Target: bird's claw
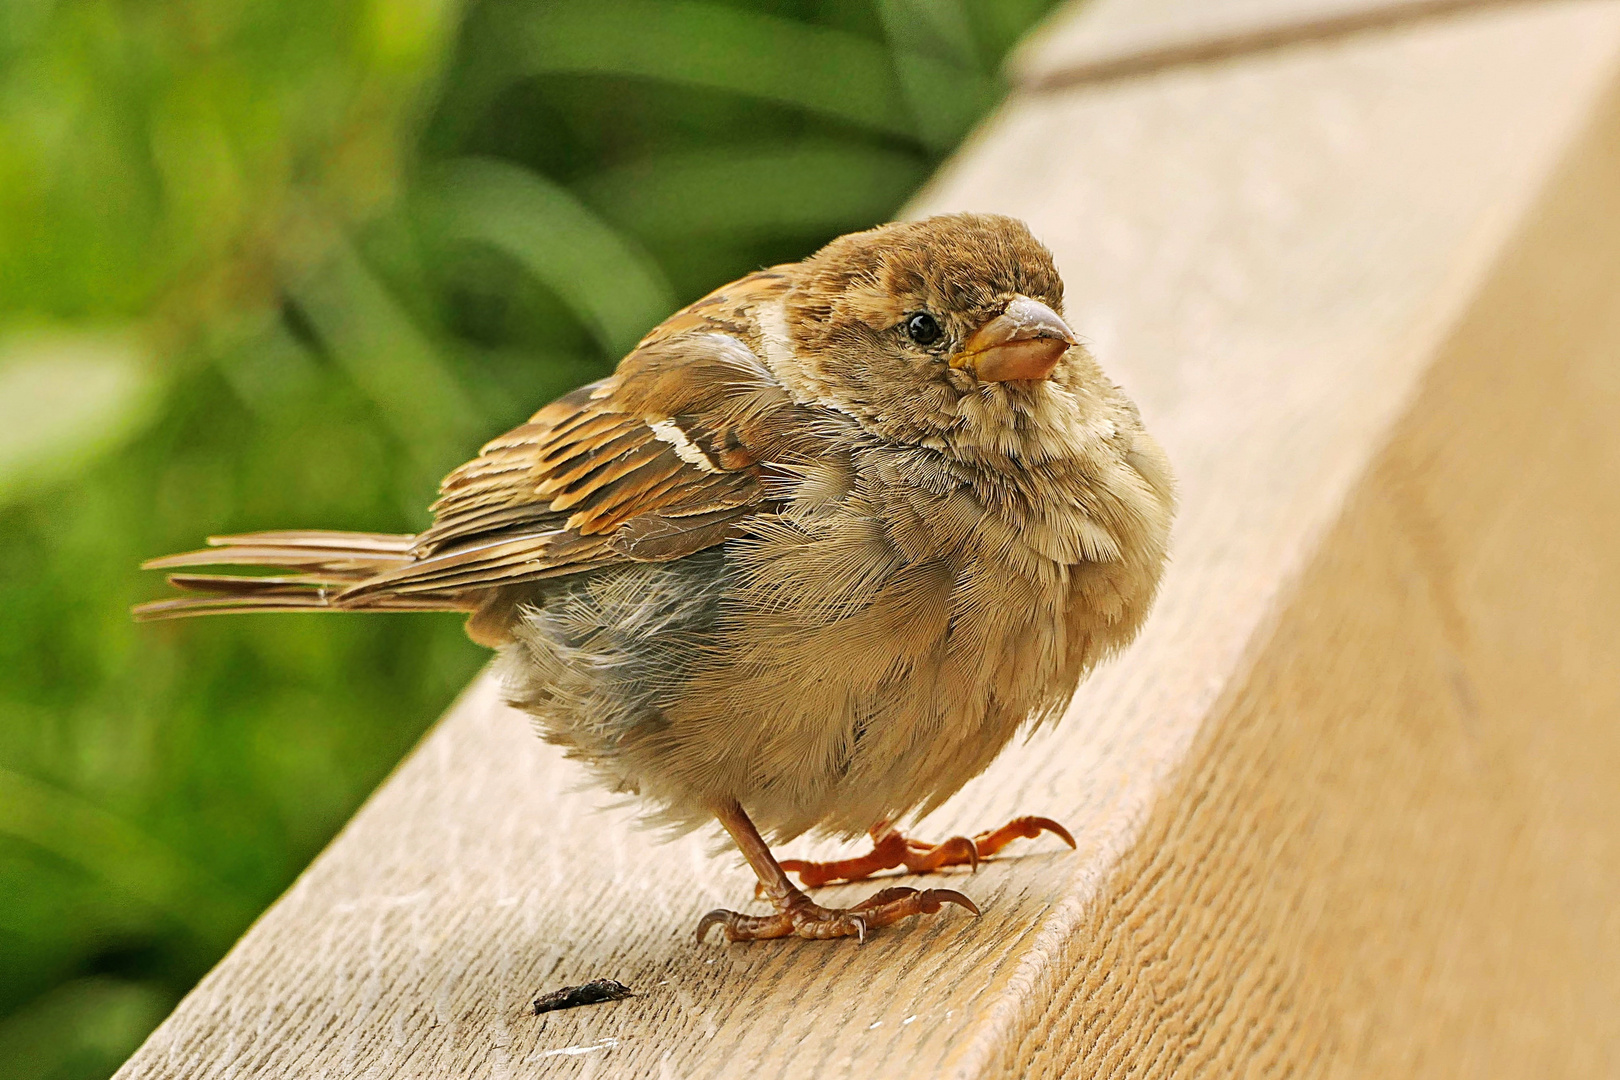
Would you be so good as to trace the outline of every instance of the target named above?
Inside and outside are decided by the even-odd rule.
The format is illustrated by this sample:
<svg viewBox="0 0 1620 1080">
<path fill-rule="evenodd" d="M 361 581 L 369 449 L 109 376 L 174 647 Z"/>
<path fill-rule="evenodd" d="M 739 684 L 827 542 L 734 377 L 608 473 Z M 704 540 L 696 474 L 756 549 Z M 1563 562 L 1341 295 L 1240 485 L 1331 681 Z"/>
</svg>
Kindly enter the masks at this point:
<svg viewBox="0 0 1620 1080">
<path fill-rule="evenodd" d="M 823 862 L 784 860 L 779 864 L 784 871 L 797 873 L 804 887 L 815 888 L 835 882 L 861 880 L 881 871 L 902 867 L 910 874 L 926 874 L 950 866 L 966 865 L 975 873 L 981 860 L 990 858 L 1015 839 L 1036 837 L 1045 832 L 1052 832 L 1072 848 L 1077 846 L 1072 834 L 1061 824 L 1050 818 L 1024 815 L 1000 827 L 971 836 L 955 836 L 936 844 L 910 839 L 895 831 L 879 835 L 875 828 L 873 847 L 868 854 L 849 859 Z M 763 896 L 763 889 L 756 889 L 756 896 Z"/>
<path fill-rule="evenodd" d="M 904 887 L 883 889 L 854 907 L 846 909 L 824 908 L 799 895 L 781 910 L 771 915 L 757 916 L 719 909 L 706 913 L 697 926 L 697 939 L 702 942 L 714 926 L 722 927 L 726 940 L 734 942 L 795 936 L 812 940 L 854 936 L 863 944 L 868 932 L 915 915 L 937 913 L 946 903 L 957 904 L 977 917 L 981 911 L 971 899 L 954 890 L 920 890 Z"/>
</svg>

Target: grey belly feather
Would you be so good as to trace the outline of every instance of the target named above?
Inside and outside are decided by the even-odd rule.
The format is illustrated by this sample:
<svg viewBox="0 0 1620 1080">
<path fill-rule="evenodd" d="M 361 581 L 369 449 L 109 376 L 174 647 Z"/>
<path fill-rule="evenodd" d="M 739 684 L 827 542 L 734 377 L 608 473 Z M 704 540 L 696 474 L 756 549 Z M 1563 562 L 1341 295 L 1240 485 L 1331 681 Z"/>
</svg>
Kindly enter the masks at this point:
<svg viewBox="0 0 1620 1080">
<path fill-rule="evenodd" d="M 515 643 L 503 647 L 498 669 L 509 701 L 533 717 L 542 737 L 590 763 L 616 791 L 637 792 L 640 780 L 622 757 L 627 743 L 651 738 L 667 725 L 663 709 L 678 698 L 697 670 L 713 662 L 713 646 L 724 596 L 730 580 L 723 547 L 669 562 L 624 564 L 543 583 L 521 608 L 514 626 Z"/>
</svg>

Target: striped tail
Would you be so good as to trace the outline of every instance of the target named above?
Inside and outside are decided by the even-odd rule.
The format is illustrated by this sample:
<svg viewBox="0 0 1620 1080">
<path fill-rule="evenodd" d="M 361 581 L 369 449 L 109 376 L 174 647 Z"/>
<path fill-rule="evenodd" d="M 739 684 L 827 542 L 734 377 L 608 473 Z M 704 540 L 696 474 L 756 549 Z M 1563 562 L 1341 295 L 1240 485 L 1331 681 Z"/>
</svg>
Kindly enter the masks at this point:
<svg viewBox="0 0 1620 1080">
<path fill-rule="evenodd" d="M 271 576 L 181 572 L 168 575 L 169 584 L 196 594 L 141 604 L 132 609 L 138 622 L 210 614 L 299 611 L 473 611 L 478 601 L 449 593 L 412 593 L 408 596 L 374 591 L 345 602 L 344 592 L 379 575 L 413 562 L 414 536 L 313 530 L 264 532 L 208 538 L 207 549 L 153 559 L 143 564 L 143 569 L 173 569 L 197 567 L 237 567 L 279 571 Z"/>
</svg>

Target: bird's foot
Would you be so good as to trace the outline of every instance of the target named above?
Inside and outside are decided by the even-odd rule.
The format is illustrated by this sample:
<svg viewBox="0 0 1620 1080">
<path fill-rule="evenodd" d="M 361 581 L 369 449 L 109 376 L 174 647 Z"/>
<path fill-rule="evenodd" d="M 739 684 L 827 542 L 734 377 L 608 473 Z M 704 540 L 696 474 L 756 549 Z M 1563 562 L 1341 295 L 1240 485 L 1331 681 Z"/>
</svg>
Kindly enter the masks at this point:
<svg viewBox="0 0 1620 1080">
<path fill-rule="evenodd" d="M 1075 841 L 1067 829 L 1050 818 L 1024 815 L 997 829 L 979 833 L 973 837 L 957 836 L 935 844 L 910 839 L 882 825 L 873 828 L 873 849 L 868 854 L 850 859 L 822 862 L 784 860 L 779 864 L 783 870 L 797 873 L 804 887 L 815 888 L 834 882 L 861 880 L 881 871 L 903 866 L 910 874 L 925 874 L 949 866 L 968 865 L 975 870 L 981 859 L 991 857 L 1016 838 L 1035 838 L 1044 832 L 1052 832 L 1074 849 Z"/>
<path fill-rule="evenodd" d="M 914 915 L 939 912 L 943 904 L 953 903 L 966 909 L 976 916 L 981 912 L 972 900 L 955 890 L 922 890 L 901 887 L 881 890 L 854 907 L 843 909 L 821 907 L 796 890 L 780 903 L 777 913 L 766 916 L 753 916 L 723 909 L 712 910 L 699 921 L 696 938 L 701 942 L 713 926 L 721 926 L 728 942 L 796 936 L 809 939 L 825 939 L 854 936 L 863 943 L 868 932 Z"/>
</svg>

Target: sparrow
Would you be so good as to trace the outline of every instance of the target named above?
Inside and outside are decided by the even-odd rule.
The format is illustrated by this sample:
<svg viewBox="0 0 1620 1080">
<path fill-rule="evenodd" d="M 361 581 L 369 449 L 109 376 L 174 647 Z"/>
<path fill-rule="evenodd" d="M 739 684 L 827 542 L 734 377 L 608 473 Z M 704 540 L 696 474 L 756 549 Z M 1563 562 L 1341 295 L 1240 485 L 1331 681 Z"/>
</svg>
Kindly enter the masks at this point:
<svg viewBox="0 0 1620 1080">
<path fill-rule="evenodd" d="M 930 844 L 904 836 L 893 823 L 934 809 L 992 762 L 1016 733 L 1059 718 L 1084 675 L 1138 634 L 1162 577 L 1175 501 L 1170 465 L 1125 393 L 1107 378 L 1063 318 L 1063 286 L 1051 254 L 1019 220 L 990 214 L 949 214 L 843 235 L 801 262 L 763 269 L 716 290 L 657 325 L 605 378 L 561 397 L 444 479 L 429 528 L 416 536 L 304 530 L 212 537 L 207 549 L 149 561 L 188 594 L 138 606 L 138 619 L 260 611 L 461 611 L 471 639 L 494 650 L 505 697 L 610 791 L 639 796 L 649 822 L 682 831 L 719 821 L 755 872 L 770 915 L 714 910 L 698 923 L 698 940 L 719 926 L 728 940 L 855 937 L 948 903 L 979 911 L 957 890 L 888 888 L 847 910 L 816 905 L 803 889 L 903 866 L 913 874 L 977 863 L 1017 837 L 1070 834 L 1050 818 L 1024 817 L 982 834 Z M 777 861 L 768 845 L 811 831 L 873 838 L 869 854 L 835 862 Z"/>
</svg>

